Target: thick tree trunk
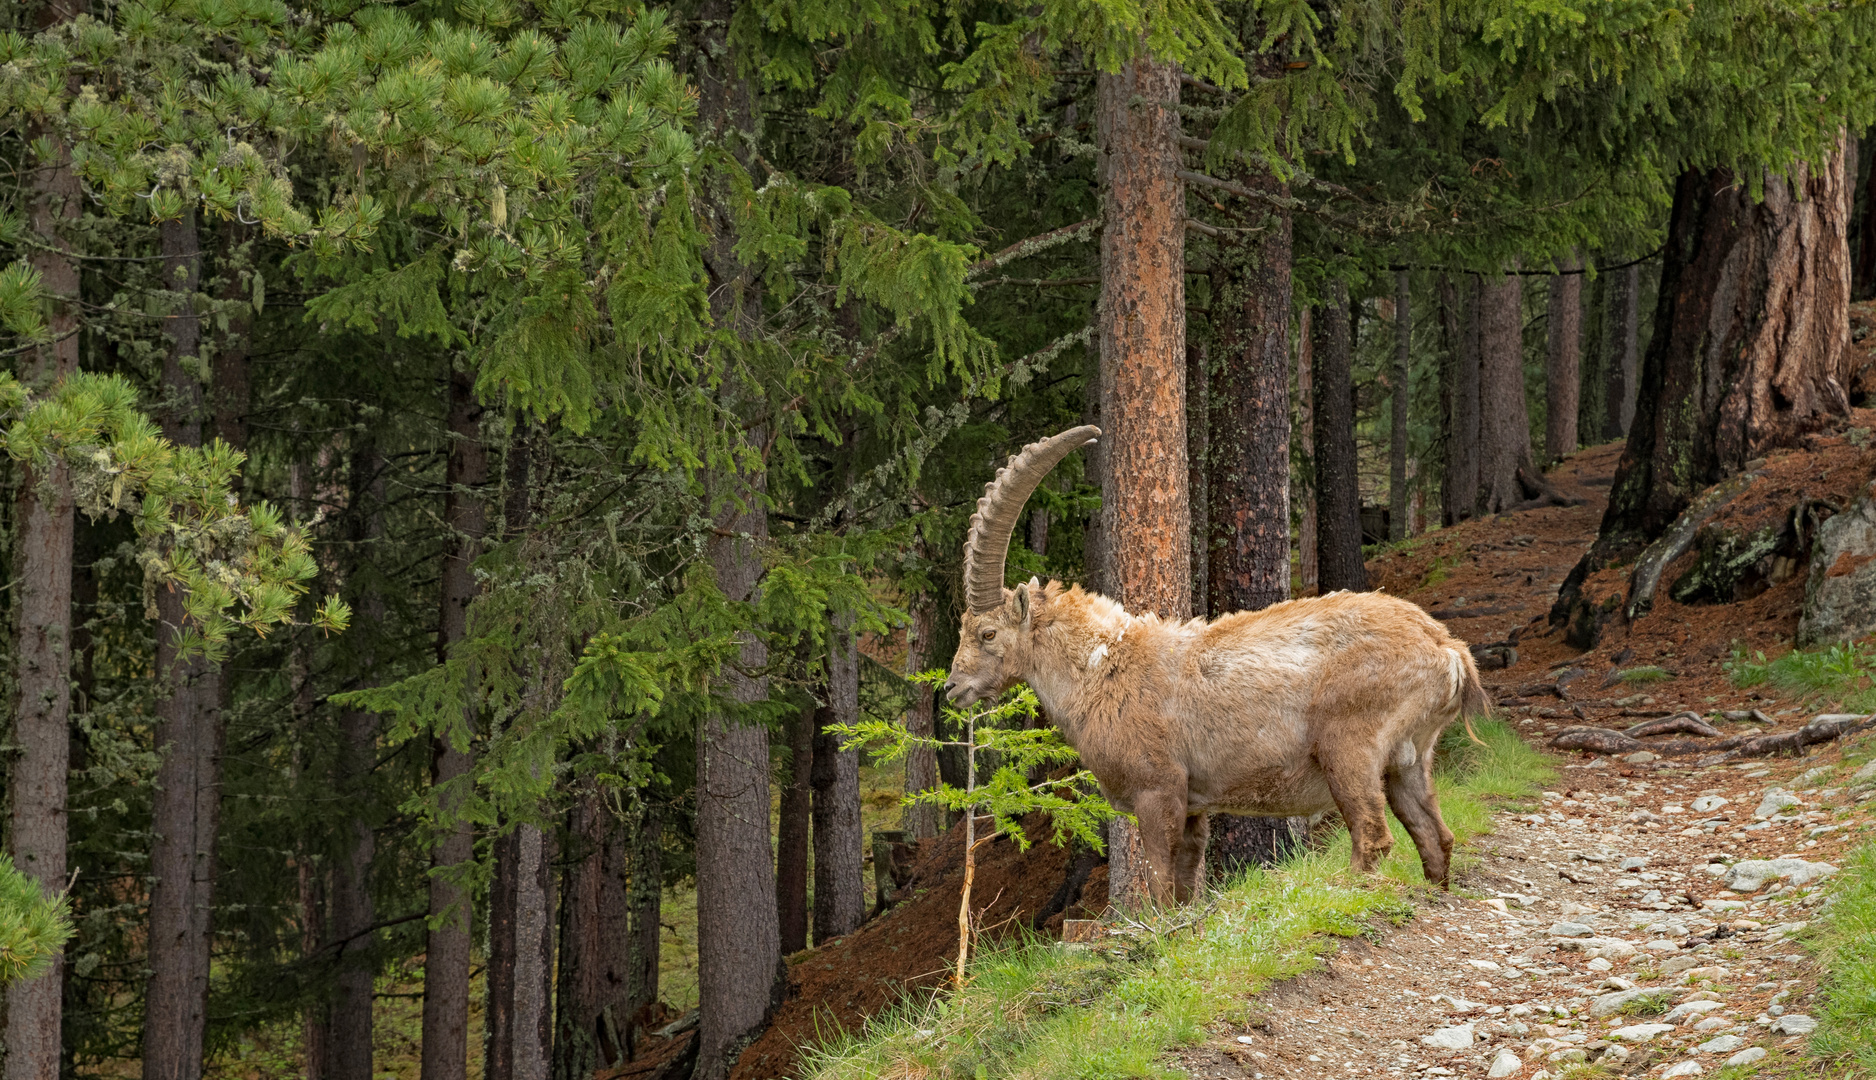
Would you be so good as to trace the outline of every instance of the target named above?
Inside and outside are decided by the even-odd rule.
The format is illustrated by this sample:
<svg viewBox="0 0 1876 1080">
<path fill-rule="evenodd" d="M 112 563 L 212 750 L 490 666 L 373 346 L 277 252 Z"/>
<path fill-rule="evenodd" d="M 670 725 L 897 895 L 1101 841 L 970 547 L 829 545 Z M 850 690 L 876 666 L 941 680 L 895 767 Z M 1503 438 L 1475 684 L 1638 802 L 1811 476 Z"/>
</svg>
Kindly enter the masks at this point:
<svg viewBox="0 0 1876 1080">
<path fill-rule="evenodd" d="M 75 524 L 69 467 L 57 461 L 43 471 L 23 464 L 15 494 L 15 694 L 11 738 L 15 755 L 6 772 L 9 802 L 5 844 L 20 871 L 38 882 L 48 896 L 67 886 L 67 794 L 69 763 L 72 555 Z M 53 146 L 53 157 L 31 171 L 27 229 L 37 243 L 27 258 L 52 300 L 46 325 L 53 341 L 26 354 L 18 371 L 22 383 L 40 393 L 79 369 L 78 314 L 79 268 L 66 233 L 82 214 L 82 194 L 65 141 L 54 130 L 37 132 Z M 5 988 L 4 1068 L 6 1080 L 56 1080 L 60 1076 L 63 968 L 62 955 L 42 977 Z M 75 18 L 86 6 L 78 0 L 49 3 L 40 14 L 40 28 L 49 29 Z"/>
<path fill-rule="evenodd" d="M 767 663 L 766 644 L 752 635 L 742 642 L 738 667 L 725 667 L 716 687 L 727 707 L 706 717 L 698 728 L 696 800 L 699 1020 L 696 1080 L 725 1080 L 742 1050 L 760 1033 L 778 1005 L 786 980 L 776 916 L 776 894 L 770 832 L 769 743 L 766 729 L 734 711 L 769 697 L 766 680 L 749 674 Z M 693 77 L 698 89 L 697 125 L 701 142 L 720 146 L 748 164 L 757 138 L 754 90 L 742 70 L 729 31 L 736 0 L 704 0 L 699 9 L 699 47 Z M 763 473 L 739 472 L 712 476 L 710 491 L 717 520 L 706 551 L 720 590 L 731 603 L 755 602 L 762 572 L 760 549 L 768 534 Z M 714 316 L 746 339 L 754 336 L 761 301 L 759 281 L 735 254 L 737 235 L 727 178 L 717 177 L 707 199 L 712 240 L 705 253 Z M 767 438 L 757 427 L 743 435 L 748 447 L 762 447 Z M 739 406 L 733 385 L 725 391 L 732 411 Z"/>
<path fill-rule="evenodd" d="M 1552 624 L 1570 624 L 1584 579 L 1594 569 L 1632 558 L 1665 531 L 1701 491 L 1772 449 L 1787 446 L 1850 411 L 1845 392 L 1849 289 L 1847 222 L 1850 202 L 1844 150 L 1838 152 L 1814 169 L 1799 167 L 1793 176 L 1767 175 L 1764 202 L 1755 204 L 1745 184 L 1726 169 L 1684 173 L 1677 182 L 1652 337 L 1640 372 L 1636 412 L 1597 541 L 1567 579 L 1551 615 Z M 1581 619 L 1577 640 L 1593 640 L 1595 632 Z"/>
<path fill-rule="evenodd" d="M 1523 359 L 1522 278 L 1514 273 L 1485 277 L 1480 292 L 1480 479 L 1476 511 L 1483 516 L 1505 512 L 1526 499 L 1518 478 L 1518 469 L 1528 466 L 1531 458 L 1529 417 L 1526 404 Z"/>
<path fill-rule="evenodd" d="M 1106 537 L 1105 588 L 1130 611 L 1178 618 L 1190 614 L 1191 592 L 1185 383 L 1184 194 L 1179 178 L 1178 66 L 1141 58 L 1097 79 L 1097 110 L 1104 223 L 1101 242 L 1100 356 L 1103 492 L 1102 527 Z M 1131 857 L 1139 846 L 1133 827 L 1119 818 L 1110 831 L 1110 897 L 1121 907 L 1138 906 L 1151 894 L 1145 861 Z"/>
<path fill-rule="evenodd" d="M 1290 596 L 1290 479 L 1289 318 L 1291 306 L 1291 223 L 1287 213 L 1271 213 L 1261 233 L 1220 240 L 1213 275 L 1212 319 L 1218 351 L 1209 386 L 1207 501 L 1209 586 L 1194 611 L 1224 612 L 1259 609 Z M 1240 183 L 1287 196 L 1287 186 L 1268 177 L 1244 173 L 1237 178 Z"/>
<path fill-rule="evenodd" d="M 493 868 L 489 884 L 485 992 L 484 1077 L 488 1080 L 515 1080 L 515 998 L 519 853 L 518 835 L 512 831 L 497 838 L 492 844 Z"/>
<path fill-rule="evenodd" d="M 432 787 L 440 793 L 438 811 L 442 822 L 431 857 L 428 911 L 438 925 L 427 931 L 422 1025 L 421 1080 L 467 1080 L 468 1028 L 472 912 L 470 892 L 457 882 L 475 856 L 471 823 L 453 819 L 474 766 L 469 741 L 475 729 L 474 707 L 465 706 L 461 730 L 432 740 Z M 472 374 L 451 367 L 448 381 L 446 487 L 443 516 L 450 535 L 441 567 L 441 606 L 437 643 L 438 663 L 446 662 L 455 646 L 466 638 L 468 607 L 479 591 L 471 566 L 487 527 L 483 490 L 489 481 L 488 459 L 480 431 L 482 410 L 474 395 Z"/>
<path fill-rule="evenodd" d="M 211 918 L 216 859 L 223 732 L 219 669 L 204 657 L 180 658 L 185 598 L 178 590 L 159 589 L 156 670 L 162 687 L 157 706 L 157 746 L 162 757 L 157 776 L 153 812 L 148 962 L 150 967 L 142 1045 L 144 1080 L 196 1080 L 202 1075 L 211 948 Z M 161 426 L 164 436 L 181 447 L 202 445 L 204 388 L 185 363 L 199 354 L 201 326 L 192 298 L 199 281 L 199 240 L 192 206 L 181 218 L 158 226 L 164 278 L 171 294 L 165 328 L 173 343 L 163 366 L 164 407 Z"/>
<path fill-rule="evenodd" d="M 816 946 L 856 930 L 865 917 L 863 838 L 861 820 L 858 750 L 841 750 L 841 737 L 827 729 L 832 724 L 852 725 L 859 720 L 859 674 L 857 644 L 850 617 L 836 617 L 830 636 L 826 703 L 816 714 L 811 771 L 814 869 L 813 933 Z"/>
<path fill-rule="evenodd" d="M 1456 283 L 1451 275 L 1441 274 L 1440 285 L 1442 325 L 1446 346 L 1442 356 L 1444 447 L 1444 468 L 1442 488 L 1442 521 L 1449 526 L 1472 517 L 1478 485 L 1478 415 L 1477 278 L 1467 274 Z"/>
<path fill-rule="evenodd" d="M 1545 460 L 1553 463 L 1574 452 L 1578 443 L 1577 421 L 1579 404 L 1580 336 L 1582 309 L 1582 274 L 1566 273 L 1550 277 L 1547 310 L 1546 417 Z M 1570 259 L 1562 269 L 1575 270 L 1578 260 Z"/>
<path fill-rule="evenodd" d="M 1604 383 L 1605 407 L 1603 437 L 1609 439 L 1624 438 L 1631 425 L 1635 409 L 1638 365 L 1640 266 L 1633 265 L 1611 272 L 1606 293 L 1604 363 Z"/>
<path fill-rule="evenodd" d="M 1389 540 L 1400 541 L 1410 536 L 1408 477 L 1409 411 L 1411 396 L 1411 350 L 1412 328 L 1411 273 L 1403 269 L 1396 274 L 1395 317 L 1396 343 L 1391 393 L 1390 490 Z"/>
<path fill-rule="evenodd" d="M 935 638 L 936 602 L 929 596 L 921 595 L 914 601 L 908 646 L 907 674 L 915 674 L 927 669 L 936 661 L 931 652 Z M 919 747 L 908 753 L 905 762 L 904 790 L 907 795 L 936 789 L 938 784 L 937 756 L 931 747 Z M 928 737 L 934 735 L 935 697 L 933 687 L 917 684 L 913 689 L 914 699 L 906 718 L 907 731 L 914 735 Z M 906 807 L 902 812 L 902 825 L 911 840 L 936 837 L 940 826 L 938 807 L 922 804 Z"/>
<path fill-rule="evenodd" d="M 1082 585 L 1085 590 L 1104 595 L 1112 595 L 1108 570 L 1109 550 L 1108 535 L 1104 523 L 1105 514 L 1098 511 L 1089 515 L 1085 523 L 1083 536 L 1084 570 Z M 1082 423 L 1103 428 L 1102 383 L 1103 352 L 1099 348 L 1090 350 L 1083 379 L 1083 408 Z M 1106 455 L 1102 439 L 1083 448 L 1084 474 L 1087 482 L 1098 491 L 1106 492 Z"/>
<path fill-rule="evenodd" d="M 328 916 L 331 947 L 338 972 L 331 1012 L 330 1076 L 335 1080 L 373 1080 L 373 1008 L 377 955 L 370 929 L 376 919 L 370 883 L 376 839 L 372 821 L 360 814 L 351 819 L 343 850 L 334 862 Z M 383 537 L 384 459 L 368 442 L 353 454 L 350 508 L 355 607 L 359 623 L 361 680 L 370 680 L 375 661 L 373 641 L 385 621 L 385 606 L 375 570 L 369 567 L 377 542 Z M 368 807 L 380 725 L 380 715 L 369 710 L 343 709 L 339 716 L 341 734 L 336 789 L 354 808 Z"/>
<path fill-rule="evenodd" d="M 1342 590 L 1364 590 L 1368 587 L 1361 550 L 1360 500 L 1354 427 L 1351 326 L 1346 286 L 1338 280 L 1329 284 L 1329 299 L 1315 312 L 1314 372 L 1314 423 L 1319 591 L 1325 593 Z"/>
<path fill-rule="evenodd" d="M 554 1046 L 553 1080 L 590 1080 L 597 1070 L 622 1063 L 626 1059 L 630 1010 L 631 937 L 628 893 L 631 853 L 626 835 L 601 793 L 595 790 L 581 795 L 569 814 L 568 838 L 556 1001 L 557 1019 Z"/>
<path fill-rule="evenodd" d="M 1305 307 L 1298 314 L 1296 381 L 1297 437 L 1300 441 L 1303 460 L 1301 485 L 1294 496 L 1301 504 L 1296 544 L 1298 575 L 1301 590 L 1306 595 L 1319 592 L 1318 535 L 1319 531 L 1316 499 L 1314 367 L 1314 322 L 1312 309 Z"/>
<path fill-rule="evenodd" d="M 662 929 L 664 805 L 662 791 L 647 791 L 639 814 L 638 827 L 631 843 L 630 885 L 628 894 L 630 947 L 626 1011 L 629 1016 L 658 1001 Z"/>
<path fill-rule="evenodd" d="M 809 706 L 797 711 L 789 720 L 786 731 L 789 743 L 789 782 L 781 793 L 777 836 L 776 883 L 781 950 L 786 956 L 807 948 L 809 927 L 808 886 L 812 793 L 811 772 L 815 755 L 816 708 Z"/>
</svg>

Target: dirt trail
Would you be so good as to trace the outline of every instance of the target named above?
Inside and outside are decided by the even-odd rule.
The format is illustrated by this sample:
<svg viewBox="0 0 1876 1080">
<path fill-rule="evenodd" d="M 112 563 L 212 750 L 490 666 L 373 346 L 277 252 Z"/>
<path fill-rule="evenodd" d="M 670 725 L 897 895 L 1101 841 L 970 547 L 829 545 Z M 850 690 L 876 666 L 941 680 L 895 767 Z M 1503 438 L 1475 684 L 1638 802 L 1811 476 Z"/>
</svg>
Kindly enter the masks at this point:
<svg viewBox="0 0 1876 1080">
<path fill-rule="evenodd" d="M 1351 940 L 1321 972 L 1270 989 L 1254 1003 L 1262 1022 L 1176 1054 L 1175 1064 L 1199 1078 L 1486 1076 L 1532 1080 L 1588 1058 L 1628 1075 L 1693 1076 L 1799 1042 L 1817 972 L 1789 937 L 1811 919 L 1823 896 L 1808 884 L 1744 879 L 1727 864 L 1784 857 L 1833 865 L 1867 833 L 1876 803 L 1853 789 L 1843 747 L 1831 745 L 1810 756 L 1709 767 L 1559 755 L 1559 778 L 1536 807 L 1504 811 L 1456 875 L 1458 895 L 1431 900 L 1414 919 L 1373 941 Z M 1552 477 L 1587 502 L 1460 526 L 1370 565 L 1379 585 L 1421 603 L 1475 644 L 1518 636 L 1516 664 L 1484 673 L 1488 686 L 1534 744 L 1561 725 L 1674 708 L 1761 708 L 1794 725 L 1798 707 L 1732 688 L 1719 668 L 1736 630 L 1766 640 L 1795 627 L 1798 595 L 1788 582 L 1745 604 L 1686 609 L 1664 598 L 1654 613 L 1581 655 L 1546 633 L 1545 615 L 1559 585 L 1595 534 L 1619 446 L 1585 450 Z M 1663 665 L 1673 677 L 1638 690 L 1608 677 L 1612 668 L 1642 663 Z M 1757 816 L 1781 790 L 1796 803 L 1769 818 Z M 1790 470 L 1814 477 L 1833 466 L 1813 458 Z M 1661 993 L 1622 1008 L 1624 991 Z M 1845 469 L 1839 483 L 1866 481 L 1869 471 Z M 1557 695 L 1559 667 L 1576 674 Z"/>
</svg>

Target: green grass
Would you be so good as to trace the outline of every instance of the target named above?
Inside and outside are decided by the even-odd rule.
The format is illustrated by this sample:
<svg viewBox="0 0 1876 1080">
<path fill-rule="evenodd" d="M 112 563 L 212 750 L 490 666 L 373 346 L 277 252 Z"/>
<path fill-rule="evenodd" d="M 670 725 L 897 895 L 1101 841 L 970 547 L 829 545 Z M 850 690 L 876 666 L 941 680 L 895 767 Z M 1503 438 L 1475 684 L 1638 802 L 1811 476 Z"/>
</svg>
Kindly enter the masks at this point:
<svg viewBox="0 0 1876 1080">
<path fill-rule="evenodd" d="M 1397 844 L 1375 878 L 1350 872 L 1346 834 L 1267 871 L 1254 870 L 1217 888 L 1206 909 L 1178 909 L 1145 918 L 1134 932 L 1099 950 L 1065 950 L 1045 941 L 1026 940 L 976 958 L 965 990 L 912 1001 L 872 1021 L 863 1031 L 809 1052 L 800 1075 L 821 1080 L 928 1077 L 937 1080 L 1034 1077 L 1061 1080 L 1176 1075 L 1161 1063 L 1168 1048 L 1203 1042 L 1218 1025 L 1242 1025 L 1257 1012 L 1253 996 L 1272 982 L 1311 970 L 1343 938 L 1372 933 L 1411 914 L 1415 889 L 1425 887 L 1417 857 L 1400 826 L 1391 819 Z M 1462 845 L 1489 829 L 1493 804 L 1529 797 L 1552 777 L 1550 766 L 1503 723 L 1475 724 L 1484 747 L 1450 733 L 1442 743 L 1439 779 L 1443 815 Z M 1202 933 L 1184 926 L 1203 911 Z"/>
<path fill-rule="evenodd" d="M 1876 706 L 1876 651 L 1864 645 L 1839 643 L 1813 650 L 1792 650 L 1770 661 L 1762 650 L 1749 654 L 1737 650 L 1723 666 L 1734 684 L 1741 689 L 1769 685 L 1794 694 L 1827 698 L 1859 711 Z"/>
<path fill-rule="evenodd" d="M 1629 669 L 1622 672 L 1620 677 L 1624 683 L 1646 684 L 1669 680 L 1675 677 L 1672 673 L 1658 666 L 1649 665 Z"/>
<path fill-rule="evenodd" d="M 1847 860 L 1832 892 L 1834 899 L 1819 941 L 1820 960 L 1827 975 L 1819 991 L 1818 1028 L 1809 1042 L 1810 1054 L 1836 1064 L 1876 1075 L 1876 844 L 1863 846 Z"/>
</svg>

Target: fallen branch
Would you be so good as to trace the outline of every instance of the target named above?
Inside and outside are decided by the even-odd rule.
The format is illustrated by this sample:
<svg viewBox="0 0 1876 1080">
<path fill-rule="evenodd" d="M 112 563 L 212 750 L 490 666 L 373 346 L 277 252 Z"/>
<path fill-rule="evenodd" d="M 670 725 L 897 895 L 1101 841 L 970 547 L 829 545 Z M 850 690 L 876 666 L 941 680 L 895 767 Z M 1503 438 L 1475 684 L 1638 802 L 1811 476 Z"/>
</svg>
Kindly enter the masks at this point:
<svg viewBox="0 0 1876 1080">
<path fill-rule="evenodd" d="M 1722 739 L 1688 739 L 1652 744 L 1643 743 L 1628 733 L 1600 727 L 1569 727 L 1558 733 L 1549 744 L 1552 749 L 1581 750 L 1610 755 L 1626 754 L 1644 750 L 1665 757 L 1709 754 L 1702 764 L 1716 764 L 1729 759 L 1763 757 L 1786 752 L 1797 752 L 1805 747 L 1835 740 L 1876 726 L 1876 714 L 1826 714 L 1818 717 L 1795 731 L 1777 734 L 1740 736 Z"/>
<path fill-rule="evenodd" d="M 1819 716 L 1796 731 L 1753 737 L 1731 754 L 1735 757 L 1760 757 L 1786 752 L 1797 752 L 1807 746 L 1835 740 L 1876 726 L 1876 714 L 1829 714 Z"/>
</svg>

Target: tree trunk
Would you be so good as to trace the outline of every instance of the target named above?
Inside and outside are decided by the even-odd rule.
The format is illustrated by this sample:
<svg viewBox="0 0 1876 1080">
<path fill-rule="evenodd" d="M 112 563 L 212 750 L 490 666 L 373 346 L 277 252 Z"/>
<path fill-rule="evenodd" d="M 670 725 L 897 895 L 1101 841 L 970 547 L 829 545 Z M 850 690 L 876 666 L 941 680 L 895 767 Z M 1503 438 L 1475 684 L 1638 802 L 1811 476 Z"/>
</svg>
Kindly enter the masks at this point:
<svg viewBox="0 0 1876 1080">
<path fill-rule="evenodd" d="M 662 790 L 645 792 L 637 830 L 631 845 L 631 874 L 628 898 L 630 945 L 627 1016 L 658 1001 L 662 928 L 664 803 Z"/>
<path fill-rule="evenodd" d="M 1316 497 L 1314 370 L 1313 310 L 1305 306 L 1298 314 L 1296 385 L 1297 436 L 1301 444 L 1302 464 L 1300 489 L 1295 496 L 1301 503 L 1296 543 L 1298 574 L 1301 589 L 1305 595 L 1319 593 L 1318 537 L 1319 533 Z"/>
<path fill-rule="evenodd" d="M 344 849 L 334 864 L 328 918 L 331 943 L 338 972 L 330 1019 L 333 1035 L 329 1060 L 332 1080 L 373 1080 L 373 1007 L 377 953 L 369 928 L 377 920 L 369 881 L 376 848 L 373 823 L 361 814 L 351 819 Z M 361 679 L 369 681 L 375 662 L 373 638 L 380 633 L 386 616 L 383 596 L 370 561 L 383 532 L 384 459 L 367 441 L 353 452 L 350 517 L 357 626 L 353 632 L 361 638 L 359 662 Z M 336 789 L 356 809 L 369 806 L 381 717 L 370 710 L 344 709 L 340 711 L 340 749 Z"/>
<path fill-rule="evenodd" d="M 211 918 L 216 859 L 223 732 L 218 667 L 203 657 L 180 659 L 179 647 L 185 616 L 185 597 L 176 589 L 159 589 L 156 670 L 162 688 L 156 708 L 159 764 L 153 808 L 148 962 L 150 967 L 142 1045 L 144 1080 L 196 1080 L 202 1075 L 211 948 Z M 192 206 L 181 218 L 159 224 L 163 274 L 170 293 L 166 331 L 173 341 L 161 373 L 166 403 L 161 425 L 164 436 L 178 446 L 202 445 L 204 387 L 183 362 L 199 354 L 201 325 L 192 298 L 199 281 L 199 240 Z"/>
<path fill-rule="evenodd" d="M 1857 297 L 1868 298 L 1876 288 L 1876 164 L 1872 164 L 1865 179 L 1864 208 L 1861 218 L 1853 287 Z M 1860 146 L 1856 153 L 1846 155 L 1846 181 L 1854 186 L 1864 153 Z M 1869 133 L 1865 132 L 1865 146 Z M 1853 192 L 1848 198 L 1854 200 Z"/>
<path fill-rule="evenodd" d="M 1338 280 L 1329 284 L 1329 301 L 1317 309 L 1315 316 L 1314 425 L 1319 589 L 1323 594 L 1340 590 L 1366 590 L 1367 583 L 1361 547 L 1359 479 L 1354 431 L 1351 325 L 1346 285 Z"/>
<path fill-rule="evenodd" d="M 814 868 L 813 933 L 817 946 L 856 930 L 865 917 L 863 837 L 860 808 L 858 750 L 841 750 L 842 737 L 828 730 L 829 724 L 855 724 L 858 719 L 858 651 L 850 617 L 836 616 L 830 637 L 826 704 L 815 715 L 811 770 Z"/>
<path fill-rule="evenodd" d="M 313 681 L 314 651 L 309 628 L 303 628 L 296 635 L 288 660 L 288 673 L 292 688 L 293 746 L 289 761 L 290 777 L 296 788 L 303 784 L 317 701 Z M 318 953 L 325 938 L 324 878 L 304 833 L 295 840 L 295 864 L 301 958 L 310 959 Z M 307 1080 L 329 1080 L 330 1033 L 328 1002 L 315 998 L 303 1008 L 301 1031 L 302 1076 Z M 304 463 L 296 459 L 289 464 L 289 493 L 298 518 L 305 520 L 313 517 L 310 483 Z"/>
<path fill-rule="evenodd" d="M 809 927 L 808 888 L 810 833 L 812 798 L 811 770 L 815 759 L 817 710 L 812 706 L 799 709 L 787 723 L 790 762 L 789 781 L 780 798 L 776 861 L 776 883 L 781 950 L 785 956 L 807 948 Z"/>
<path fill-rule="evenodd" d="M 1442 274 L 1440 281 L 1442 328 L 1446 345 L 1442 358 L 1444 445 L 1444 469 L 1442 489 L 1442 521 L 1449 526 L 1472 517 L 1478 485 L 1478 438 L 1477 279 L 1469 274 L 1456 284 L 1451 275 Z"/>
<path fill-rule="evenodd" d="M 1525 498 L 1518 481 L 1517 470 L 1530 459 L 1530 435 L 1523 367 L 1522 278 L 1512 273 L 1485 278 L 1481 290 L 1480 333 L 1480 446 L 1481 472 L 1477 510 L 1482 516 L 1506 512 Z"/>
<path fill-rule="evenodd" d="M 1290 483 L 1289 318 L 1291 306 L 1291 222 L 1286 211 L 1268 216 L 1262 232 L 1246 236 L 1231 234 L 1219 241 L 1211 311 L 1218 357 L 1209 386 L 1207 509 L 1209 520 L 1209 584 L 1194 610 L 1216 613 L 1259 609 L 1290 596 Z M 1289 188 L 1270 177 L 1245 172 L 1238 182 L 1287 197 Z"/>
<path fill-rule="evenodd" d="M 1097 115 L 1104 224 L 1101 241 L 1100 357 L 1103 491 L 1102 526 L 1106 539 L 1105 584 L 1110 594 L 1131 612 L 1182 618 L 1190 613 L 1191 593 L 1185 382 L 1184 198 L 1178 149 L 1180 76 L 1176 65 L 1141 58 L 1097 79 Z M 1110 829 L 1110 897 L 1121 907 L 1139 906 L 1154 892 L 1143 878 L 1145 862 L 1127 857 L 1139 847 L 1134 828 L 1123 818 Z"/>
<path fill-rule="evenodd" d="M 1702 490 L 1775 448 L 1788 446 L 1850 410 L 1846 395 L 1849 283 L 1846 226 L 1851 199 L 1842 143 L 1834 155 L 1815 169 L 1799 166 L 1790 179 L 1776 173 L 1766 176 L 1764 202 L 1755 204 L 1745 184 L 1725 169 L 1683 173 L 1677 181 L 1652 336 L 1640 373 L 1635 420 L 1617 470 L 1598 539 L 1566 580 L 1550 618 L 1553 624 L 1569 624 L 1585 578 L 1595 569 L 1632 558 L 1668 528 Z M 1595 638 L 1587 627 L 1577 639 Z"/>
<path fill-rule="evenodd" d="M 626 1059 L 630 1005 L 631 938 L 628 893 L 631 853 L 624 831 L 600 792 L 592 789 L 578 798 L 568 816 L 569 862 L 565 869 L 556 1007 L 558 1015 L 554 1042 L 554 1080 L 590 1080 L 598 1069 L 619 1065 Z"/>
<path fill-rule="evenodd" d="M 1088 516 L 1084 526 L 1083 543 L 1084 560 L 1083 589 L 1110 597 L 1114 592 L 1109 583 L 1108 565 L 1109 553 L 1108 535 L 1104 525 L 1105 514 L 1098 510 Z M 1090 349 L 1083 381 L 1083 408 L 1082 423 L 1103 428 L 1102 397 L 1104 353 L 1097 348 Z M 1106 455 L 1103 440 L 1098 440 L 1083 449 L 1084 473 L 1087 483 L 1098 491 L 1106 492 Z"/>
<path fill-rule="evenodd" d="M 1639 264 L 1611 272 L 1606 292 L 1604 366 L 1605 424 L 1603 434 L 1606 439 L 1622 438 L 1628 433 L 1634 415 L 1638 358 L 1640 273 Z"/>
<path fill-rule="evenodd" d="M 1390 485 L 1390 508 L 1389 539 L 1397 542 L 1410 536 L 1408 480 L 1409 414 L 1411 384 L 1411 273 L 1403 269 L 1396 274 L 1395 315 L 1396 345 L 1391 396 Z"/>
<path fill-rule="evenodd" d="M 936 611 L 935 600 L 926 594 L 914 599 L 907 659 L 907 674 L 916 674 L 930 667 L 936 659 L 930 654 L 934 642 Z M 937 756 L 931 747 L 917 747 L 908 754 L 905 761 L 904 792 L 908 794 L 936 789 L 938 782 Z M 934 734 L 935 692 L 929 685 L 915 685 L 913 702 L 906 719 L 907 730 L 913 735 L 929 737 Z M 906 807 L 902 812 L 902 825 L 911 840 L 935 837 L 940 827 L 939 808 L 922 804 Z"/>
<path fill-rule="evenodd" d="M 1578 375 L 1578 391 L 1577 428 L 1580 443 L 1599 440 L 1605 424 L 1603 413 L 1606 360 L 1605 310 L 1610 274 L 1603 274 L 1592 280 L 1581 283 L 1581 319 L 1579 327 L 1579 341 L 1582 355 Z"/>
<path fill-rule="evenodd" d="M 538 825 L 523 820 L 496 845 L 496 868 L 492 885 L 487 1004 L 488 1027 L 486 1077 L 490 1080 L 547 1080 L 553 1028 L 551 1008 L 554 934 L 553 909 L 552 841 Z M 541 483 L 532 460 L 541 449 L 542 429 L 518 422 L 507 453 L 504 525 L 508 537 L 520 537 L 531 525 L 535 486 Z"/>
<path fill-rule="evenodd" d="M 458 882 L 474 859 L 473 827 L 468 821 L 455 819 L 474 767 L 470 741 L 475 729 L 475 709 L 465 704 L 461 730 L 432 740 L 432 789 L 438 792 L 439 828 L 431 858 L 428 909 L 437 926 L 427 931 L 422 1025 L 421 1080 L 467 1080 L 468 1028 L 472 913 L 470 892 Z M 466 638 L 468 606 L 480 591 L 471 568 L 487 527 L 483 490 L 489 481 L 487 454 L 480 431 L 482 410 L 474 395 L 472 374 L 451 367 L 448 383 L 448 447 L 443 518 L 450 535 L 441 566 L 441 606 L 437 643 L 438 663 L 447 662 L 454 647 Z"/>
<path fill-rule="evenodd" d="M 1211 611 L 1208 601 L 1210 532 L 1209 499 L 1209 428 L 1210 390 L 1209 359 L 1203 343 L 1188 341 L 1186 361 L 1187 399 L 1187 443 L 1188 485 L 1191 509 L 1191 558 L 1192 562 L 1191 609 L 1195 616 L 1204 617 Z"/>
<path fill-rule="evenodd" d="M 69 468 L 62 461 L 49 463 L 45 473 L 22 463 L 15 492 L 15 693 L 11 739 L 15 755 L 7 771 L 9 806 L 5 844 L 20 871 L 40 883 L 46 896 L 65 890 L 67 883 L 67 797 L 69 762 L 72 564 L 75 522 Z M 52 157 L 31 172 L 27 229 L 36 242 L 27 259 L 52 299 L 47 326 L 52 342 L 26 353 L 18 373 L 23 384 L 40 393 L 79 369 L 77 297 L 81 283 L 65 232 L 81 217 L 82 195 L 67 145 L 54 129 L 37 131 L 54 148 Z M 62 954 L 40 978 L 5 988 L 5 1080 L 56 1080 L 60 1076 L 63 968 Z M 69 0 L 47 4 L 38 18 L 42 29 L 51 29 L 78 16 L 85 4 Z"/>
<path fill-rule="evenodd" d="M 1577 427 L 1580 359 L 1580 336 L 1582 309 L 1582 274 L 1566 273 L 1550 277 L 1547 310 L 1546 417 L 1545 461 L 1555 462 L 1574 452 L 1578 443 Z M 1579 261 L 1573 258 L 1562 269 L 1575 270 Z"/>
</svg>

